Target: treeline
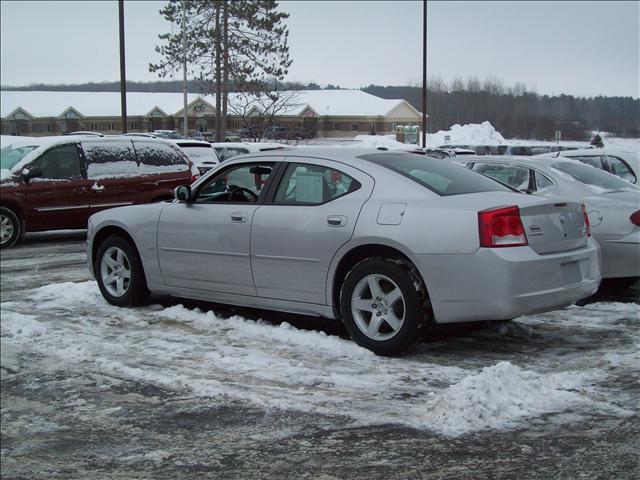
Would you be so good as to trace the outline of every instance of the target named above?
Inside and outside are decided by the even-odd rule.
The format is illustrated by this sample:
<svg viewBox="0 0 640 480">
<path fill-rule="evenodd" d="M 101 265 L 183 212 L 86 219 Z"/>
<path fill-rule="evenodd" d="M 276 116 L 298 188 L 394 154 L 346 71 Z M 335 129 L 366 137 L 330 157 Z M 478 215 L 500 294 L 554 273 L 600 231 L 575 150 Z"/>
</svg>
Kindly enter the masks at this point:
<svg viewBox="0 0 640 480">
<path fill-rule="evenodd" d="M 593 130 L 611 132 L 619 136 L 640 137 L 640 100 L 629 97 L 605 97 L 601 96 L 586 98 L 563 94 L 557 96 L 541 95 L 528 90 L 521 84 L 506 88 L 497 80 L 488 80 L 483 83 L 472 77 L 466 83 L 457 79 L 449 85 L 440 80 L 433 80 L 428 83 L 427 94 L 428 132 L 432 133 L 448 129 L 454 124 L 478 123 L 487 120 L 506 138 L 516 138 L 554 140 L 555 130 L 561 130 L 563 140 L 588 140 Z M 415 86 L 383 86 L 369 85 L 364 91 L 383 98 L 403 98 L 420 111 L 422 110 L 422 88 Z"/>
<path fill-rule="evenodd" d="M 120 81 L 114 81 L 112 82 L 92 82 L 80 84 L 32 84 L 28 86 L 21 86 L 17 87 L 7 86 L 2 86 L 0 90 L 11 91 L 67 91 L 90 92 L 120 92 Z M 160 80 L 147 82 L 127 81 L 126 84 L 127 91 L 134 92 L 150 92 L 183 93 L 183 84 L 182 80 Z M 280 90 L 290 89 L 295 90 L 319 90 L 323 88 L 314 82 L 304 84 L 297 82 L 272 82 Z M 188 93 L 202 94 L 211 92 L 211 84 L 203 82 L 199 80 L 187 80 L 187 89 Z M 340 86 L 329 85 L 324 89 L 340 89 Z"/>
</svg>

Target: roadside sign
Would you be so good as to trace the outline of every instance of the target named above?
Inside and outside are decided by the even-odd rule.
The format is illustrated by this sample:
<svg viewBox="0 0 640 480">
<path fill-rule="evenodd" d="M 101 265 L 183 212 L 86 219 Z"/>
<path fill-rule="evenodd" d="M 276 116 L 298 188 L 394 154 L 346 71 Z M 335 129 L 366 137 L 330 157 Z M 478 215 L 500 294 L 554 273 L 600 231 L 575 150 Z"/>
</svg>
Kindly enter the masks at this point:
<svg viewBox="0 0 640 480">
<path fill-rule="evenodd" d="M 556 142 L 559 142 L 561 139 L 561 132 L 560 130 L 556 130 L 555 133 L 555 138 Z"/>
</svg>

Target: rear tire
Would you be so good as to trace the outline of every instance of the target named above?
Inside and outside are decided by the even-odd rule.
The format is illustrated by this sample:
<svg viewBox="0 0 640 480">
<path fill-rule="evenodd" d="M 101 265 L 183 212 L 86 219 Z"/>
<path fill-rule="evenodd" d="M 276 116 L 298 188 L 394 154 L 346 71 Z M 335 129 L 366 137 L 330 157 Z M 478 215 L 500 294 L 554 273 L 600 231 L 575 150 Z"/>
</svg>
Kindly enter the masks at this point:
<svg viewBox="0 0 640 480">
<path fill-rule="evenodd" d="M 95 276 L 102 294 L 109 304 L 122 307 L 144 304 L 149 295 L 143 268 L 138 254 L 134 246 L 126 239 L 118 235 L 111 235 L 102 242 L 98 249 L 94 265 Z"/>
<path fill-rule="evenodd" d="M 421 334 L 433 321 L 433 313 L 425 285 L 414 266 L 405 261 L 383 258 L 369 258 L 358 263 L 346 276 L 340 294 L 340 308 L 342 319 L 351 338 L 359 345 L 372 351 L 378 355 L 391 356 L 401 353 L 421 338 Z"/>
<path fill-rule="evenodd" d="M 10 209 L 6 207 L 0 207 L 0 248 L 3 249 L 12 247 L 22 236 L 22 225 L 20 220 L 16 214 Z"/>
</svg>

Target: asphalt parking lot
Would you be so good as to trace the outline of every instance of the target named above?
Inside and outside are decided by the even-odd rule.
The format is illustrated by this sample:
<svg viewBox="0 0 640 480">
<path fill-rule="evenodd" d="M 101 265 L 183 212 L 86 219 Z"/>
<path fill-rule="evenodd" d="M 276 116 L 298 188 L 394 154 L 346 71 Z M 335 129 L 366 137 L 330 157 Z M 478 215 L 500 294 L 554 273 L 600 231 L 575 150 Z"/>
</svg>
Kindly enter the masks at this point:
<svg viewBox="0 0 640 480">
<path fill-rule="evenodd" d="M 357 478 L 377 479 L 638 478 L 640 371 L 640 291 L 638 287 L 602 296 L 581 307 L 520 318 L 515 321 L 440 328 L 404 356 L 392 359 L 377 357 L 347 340 L 341 325 L 331 321 L 158 297 L 150 306 L 122 310 L 104 303 L 85 266 L 84 232 L 30 234 L 24 244 L 3 252 L 0 268 L 1 332 L 1 474 L 3 479 L 313 478 L 330 479 Z"/>
</svg>

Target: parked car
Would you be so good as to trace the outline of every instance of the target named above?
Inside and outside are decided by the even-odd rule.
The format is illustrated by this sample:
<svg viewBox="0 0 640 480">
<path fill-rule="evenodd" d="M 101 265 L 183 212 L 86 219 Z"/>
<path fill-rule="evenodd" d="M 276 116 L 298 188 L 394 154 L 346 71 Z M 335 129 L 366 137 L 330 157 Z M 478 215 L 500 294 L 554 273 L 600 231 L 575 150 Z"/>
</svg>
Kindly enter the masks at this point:
<svg viewBox="0 0 640 480">
<path fill-rule="evenodd" d="M 638 184 L 638 180 L 640 177 L 640 151 L 634 151 L 610 148 L 594 148 L 581 150 L 563 151 L 554 155 L 576 160 L 613 174 L 634 184 Z"/>
<path fill-rule="evenodd" d="M 427 149 L 420 148 L 409 150 L 406 152 L 411 153 L 423 155 L 426 155 L 433 158 L 440 159 L 447 159 L 456 157 L 455 153 L 451 150 L 440 149 L 426 148 Z"/>
<path fill-rule="evenodd" d="M 266 129 L 264 133 L 264 138 L 269 139 L 285 139 L 289 136 L 286 128 L 282 126 L 271 126 Z"/>
<path fill-rule="evenodd" d="M 261 152 L 284 149 L 287 146 L 277 143 L 253 142 L 225 142 L 221 143 L 213 143 L 211 144 L 215 149 L 219 156 L 220 162 L 222 162 L 239 155 L 257 152 Z"/>
<path fill-rule="evenodd" d="M 111 207 L 152 202 L 172 198 L 172 188 L 193 181 L 198 169 L 192 170 L 191 163 L 181 150 L 168 142 L 155 139 L 114 136 L 106 137 L 63 136 L 32 138 L 14 143 L 0 150 L 1 175 L 0 180 L 0 246 L 5 249 L 16 243 L 25 232 L 61 229 L 86 229 L 88 217 L 92 214 Z"/>
<path fill-rule="evenodd" d="M 470 168 L 526 193 L 551 198 L 566 198 L 586 204 L 592 236 L 602 248 L 602 278 L 615 280 L 618 285 L 631 284 L 636 282 L 640 276 L 640 188 L 630 184 L 613 175 L 567 159 L 560 158 L 484 157 L 465 163 Z"/>
<path fill-rule="evenodd" d="M 223 163 L 191 185 L 176 188 L 176 202 L 121 208 L 92 215 L 88 224 L 88 264 L 106 301 L 122 307 L 142 302 L 150 292 L 231 304 L 342 319 L 352 339 L 379 354 L 392 355 L 401 352 L 418 339 L 423 329 L 430 324 L 505 319 L 563 307 L 594 293 L 600 281 L 597 245 L 588 235 L 585 215 L 578 202 L 559 203 L 522 194 L 489 178 L 452 163 L 410 153 L 359 149 L 311 147 L 246 155 Z"/>
<path fill-rule="evenodd" d="M 135 137 L 154 138 L 159 138 L 158 136 L 152 133 L 137 132 L 133 132 L 131 133 L 127 133 L 122 135 L 122 136 L 129 137 Z"/>
<path fill-rule="evenodd" d="M 204 141 L 185 139 L 183 140 L 173 140 L 174 143 L 181 148 L 194 165 L 198 168 L 200 174 L 203 174 L 220 163 L 220 159 L 216 150 L 211 143 Z"/>
<path fill-rule="evenodd" d="M 152 133 L 155 135 L 159 138 L 170 139 L 186 139 L 183 135 L 176 131 L 172 130 L 156 130 Z"/>
</svg>

